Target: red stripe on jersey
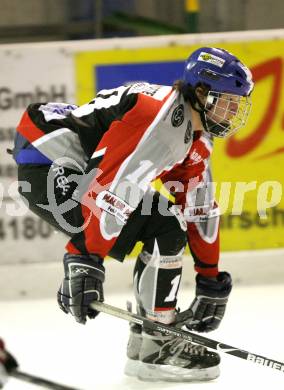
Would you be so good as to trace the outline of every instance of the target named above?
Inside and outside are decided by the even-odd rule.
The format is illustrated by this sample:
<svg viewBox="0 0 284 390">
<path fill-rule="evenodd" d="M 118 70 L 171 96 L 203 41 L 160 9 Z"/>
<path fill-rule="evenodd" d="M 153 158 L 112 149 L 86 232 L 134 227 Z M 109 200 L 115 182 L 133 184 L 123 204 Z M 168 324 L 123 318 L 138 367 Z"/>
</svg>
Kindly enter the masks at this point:
<svg viewBox="0 0 284 390">
<path fill-rule="evenodd" d="M 81 252 L 69 241 L 67 245 L 66 244 L 66 248 L 68 252 L 68 253 L 75 254 L 81 254 Z"/>
<path fill-rule="evenodd" d="M 44 135 L 46 134 L 36 126 L 31 119 L 27 111 L 25 111 L 18 126 L 17 127 L 17 131 L 23 136 L 31 143 L 35 141 Z"/>
<path fill-rule="evenodd" d="M 205 277 L 209 278 L 213 277 L 211 278 L 217 277 L 219 273 L 218 268 L 217 266 L 213 268 L 210 268 L 206 269 L 196 266 L 194 268 L 196 272 L 200 274 Z"/>
<path fill-rule="evenodd" d="M 186 194 L 194 189 L 203 179 L 203 175 L 202 175 L 205 170 L 205 165 L 203 161 L 199 162 L 200 163 L 194 165 L 190 165 L 189 161 L 189 157 L 187 156 L 183 163 L 175 165 L 172 170 L 163 174 L 159 177 L 169 192 L 175 192 L 175 203 L 182 206 L 182 211 L 185 207 L 186 203 Z"/>
<path fill-rule="evenodd" d="M 200 235 L 196 227 L 195 223 L 187 223 L 188 233 L 188 240 L 191 252 L 193 252 L 194 256 L 201 262 L 205 264 L 210 265 L 218 264 L 219 258 L 220 249 L 219 230 L 219 225 L 218 228 L 218 233 L 215 241 L 211 243 L 206 242 Z M 195 266 L 195 270 L 199 273 L 205 277 L 214 277 L 218 275 L 218 266 L 207 268 L 203 267 Z"/>
</svg>

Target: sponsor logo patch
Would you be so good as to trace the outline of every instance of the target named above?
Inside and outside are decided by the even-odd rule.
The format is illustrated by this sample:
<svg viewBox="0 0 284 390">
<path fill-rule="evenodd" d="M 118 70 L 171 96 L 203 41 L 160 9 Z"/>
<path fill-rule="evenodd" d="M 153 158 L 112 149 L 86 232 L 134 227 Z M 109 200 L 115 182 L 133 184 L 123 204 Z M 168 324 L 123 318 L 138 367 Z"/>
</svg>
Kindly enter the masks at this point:
<svg viewBox="0 0 284 390">
<path fill-rule="evenodd" d="M 181 126 L 184 121 L 184 106 L 183 104 L 179 104 L 174 110 L 172 114 L 171 121 L 173 127 L 177 127 Z"/>
<path fill-rule="evenodd" d="M 192 124 L 190 120 L 189 119 L 187 126 L 187 127 L 184 138 L 184 143 L 186 144 L 190 142 L 192 135 Z"/>
<path fill-rule="evenodd" d="M 220 57 L 214 55 L 209 53 L 203 52 L 201 52 L 197 60 L 200 61 L 206 62 L 219 67 L 223 67 L 225 60 Z"/>
<path fill-rule="evenodd" d="M 141 93 L 150 96 L 154 96 L 157 91 L 161 88 L 161 86 L 144 82 L 139 82 L 141 83 L 136 83 L 132 85 L 127 94 L 136 93 Z"/>
<path fill-rule="evenodd" d="M 202 160 L 202 156 L 197 152 L 195 148 L 194 149 L 190 154 L 190 158 L 192 161 L 192 165 L 194 165 L 200 163 Z"/>
<path fill-rule="evenodd" d="M 65 173 L 64 167 L 60 166 L 52 165 L 51 168 L 54 173 L 55 186 L 56 188 L 60 188 L 62 195 L 65 196 L 68 192 L 70 188 L 70 185 Z"/>
<path fill-rule="evenodd" d="M 134 208 L 127 204 L 125 201 L 114 194 L 108 191 L 101 191 L 103 192 L 99 193 L 96 199 L 96 203 L 98 207 L 99 207 L 108 213 L 114 216 L 120 221 L 124 224 L 125 224 L 130 216 L 134 209 Z"/>
</svg>

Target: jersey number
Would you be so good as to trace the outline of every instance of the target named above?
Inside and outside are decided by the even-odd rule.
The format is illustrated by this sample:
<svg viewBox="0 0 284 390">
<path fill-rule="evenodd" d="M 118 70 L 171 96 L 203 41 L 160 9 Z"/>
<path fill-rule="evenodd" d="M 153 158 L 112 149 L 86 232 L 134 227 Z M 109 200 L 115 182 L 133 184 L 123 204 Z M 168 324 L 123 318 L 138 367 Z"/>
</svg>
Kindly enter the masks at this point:
<svg viewBox="0 0 284 390">
<path fill-rule="evenodd" d="M 165 298 L 164 302 L 170 302 L 175 300 L 179 284 L 181 276 L 182 275 L 177 275 L 176 278 L 175 276 L 171 282 L 172 287 L 170 292 L 168 296 Z"/>
</svg>

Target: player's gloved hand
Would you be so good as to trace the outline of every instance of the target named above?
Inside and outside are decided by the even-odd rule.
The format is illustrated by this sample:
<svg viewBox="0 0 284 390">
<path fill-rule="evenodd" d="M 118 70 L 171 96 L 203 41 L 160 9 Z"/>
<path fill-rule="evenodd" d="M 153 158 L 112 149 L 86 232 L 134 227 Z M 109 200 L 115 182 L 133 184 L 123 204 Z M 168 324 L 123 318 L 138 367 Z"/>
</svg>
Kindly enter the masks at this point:
<svg viewBox="0 0 284 390">
<path fill-rule="evenodd" d="M 226 272 L 220 272 L 216 278 L 217 279 L 203 277 L 200 273 L 196 277 L 196 296 L 190 307 L 193 314 L 192 318 L 186 323 L 188 329 L 200 332 L 208 332 L 217 329 L 224 315 L 228 298 L 232 288 L 232 280 L 230 274 Z"/>
<path fill-rule="evenodd" d="M 85 255 L 65 254 L 63 261 L 64 265 L 65 277 L 58 292 L 57 296 L 59 307 L 66 313 L 71 313 L 75 318 L 77 322 L 84 324 L 86 323 L 87 316 L 90 318 L 95 318 L 98 314 L 98 312 L 90 307 L 90 303 L 96 300 L 103 302 L 104 298 L 103 291 L 103 283 L 105 279 L 105 267 L 102 265 L 103 261 L 99 256 L 91 254 L 89 255 Z"/>
<path fill-rule="evenodd" d="M 9 373 L 14 370 L 18 367 L 18 364 L 16 360 L 5 348 L 4 342 L 0 339 L 0 390 L 3 386 L 7 382 Z"/>
</svg>

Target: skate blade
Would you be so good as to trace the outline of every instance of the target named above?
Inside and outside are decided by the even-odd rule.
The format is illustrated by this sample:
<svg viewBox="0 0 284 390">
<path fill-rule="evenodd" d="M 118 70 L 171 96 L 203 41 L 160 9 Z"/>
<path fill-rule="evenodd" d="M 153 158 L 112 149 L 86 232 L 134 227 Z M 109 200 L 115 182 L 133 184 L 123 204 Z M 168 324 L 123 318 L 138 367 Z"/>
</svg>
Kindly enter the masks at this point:
<svg viewBox="0 0 284 390">
<path fill-rule="evenodd" d="M 128 376 L 135 377 L 139 376 L 138 375 L 139 370 L 141 362 L 139 360 L 135 360 L 131 359 L 128 358 L 124 369 L 124 374 Z"/>
<path fill-rule="evenodd" d="M 168 365 L 159 365 L 155 364 L 141 363 L 139 367 L 137 376 L 139 380 L 146 381 L 157 381 L 180 382 L 208 381 L 218 378 L 220 374 L 220 370 L 218 365 L 212 367 L 200 369 L 188 369 L 180 367 Z"/>
</svg>

